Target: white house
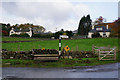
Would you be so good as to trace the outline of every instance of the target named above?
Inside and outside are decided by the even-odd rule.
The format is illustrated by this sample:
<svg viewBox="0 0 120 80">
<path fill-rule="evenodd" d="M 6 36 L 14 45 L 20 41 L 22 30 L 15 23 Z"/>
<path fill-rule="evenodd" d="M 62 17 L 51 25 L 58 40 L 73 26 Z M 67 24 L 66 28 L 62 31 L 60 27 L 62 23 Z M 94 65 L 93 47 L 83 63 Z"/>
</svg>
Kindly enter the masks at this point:
<svg viewBox="0 0 120 80">
<path fill-rule="evenodd" d="M 61 38 L 66 38 L 66 39 L 70 37 L 66 35 L 60 35 Z"/>
<path fill-rule="evenodd" d="M 92 31 L 91 29 L 88 33 L 88 38 L 92 38 L 92 34 L 97 33 L 97 32 L 101 35 L 99 36 L 105 37 L 109 37 L 110 35 L 111 30 L 108 28 L 108 24 L 105 28 L 105 26 L 94 26 L 96 27 L 92 26 Z"/>
<path fill-rule="evenodd" d="M 14 34 L 20 35 L 21 33 L 25 33 L 29 35 L 31 38 L 32 36 L 32 32 L 31 28 L 22 29 L 20 28 L 21 29 L 16 28 L 12 28 L 9 33 L 10 33 L 9 36 L 13 35 Z"/>
</svg>

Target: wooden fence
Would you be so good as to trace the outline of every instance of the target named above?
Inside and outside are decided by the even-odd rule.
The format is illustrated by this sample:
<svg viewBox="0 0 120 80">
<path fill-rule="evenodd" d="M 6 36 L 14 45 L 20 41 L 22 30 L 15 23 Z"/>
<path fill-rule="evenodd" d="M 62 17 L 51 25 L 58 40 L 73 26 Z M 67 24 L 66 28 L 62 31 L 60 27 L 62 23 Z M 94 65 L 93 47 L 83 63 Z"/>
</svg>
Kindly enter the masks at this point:
<svg viewBox="0 0 120 80">
<path fill-rule="evenodd" d="M 34 60 L 59 60 L 59 55 L 57 54 L 38 54 L 34 55 Z"/>
<path fill-rule="evenodd" d="M 110 46 L 104 47 L 98 47 L 93 45 L 92 47 L 92 51 L 93 49 L 94 54 L 97 54 L 99 58 L 99 60 L 116 60 L 116 47 L 110 48 Z"/>
</svg>

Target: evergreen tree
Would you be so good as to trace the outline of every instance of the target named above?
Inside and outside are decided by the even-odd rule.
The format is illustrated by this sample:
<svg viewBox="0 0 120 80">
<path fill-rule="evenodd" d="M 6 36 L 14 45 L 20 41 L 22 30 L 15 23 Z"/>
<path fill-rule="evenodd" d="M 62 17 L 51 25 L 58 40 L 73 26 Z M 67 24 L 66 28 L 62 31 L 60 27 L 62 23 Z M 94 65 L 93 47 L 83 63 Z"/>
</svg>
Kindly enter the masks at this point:
<svg viewBox="0 0 120 80">
<path fill-rule="evenodd" d="M 83 35 L 84 31 L 84 25 L 83 24 L 85 20 L 85 16 L 83 16 L 80 21 L 79 23 L 78 30 L 78 35 Z"/>
<path fill-rule="evenodd" d="M 85 31 L 85 35 L 88 35 L 88 33 L 91 29 L 92 28 L 91 25 L 92 20 L 90 19 L 90 15 L 87 15 L 86 20 L 86 26 Z"/>
<path fill-rule="evenodd" d="M 91 22 L 90 15 L 85 16 L 87 17 L 84 16 L 82 17 L 79 23 L 78 30 L 78 35 L 87 35 L 89 31 L 91 28 Z"/>
</svg>

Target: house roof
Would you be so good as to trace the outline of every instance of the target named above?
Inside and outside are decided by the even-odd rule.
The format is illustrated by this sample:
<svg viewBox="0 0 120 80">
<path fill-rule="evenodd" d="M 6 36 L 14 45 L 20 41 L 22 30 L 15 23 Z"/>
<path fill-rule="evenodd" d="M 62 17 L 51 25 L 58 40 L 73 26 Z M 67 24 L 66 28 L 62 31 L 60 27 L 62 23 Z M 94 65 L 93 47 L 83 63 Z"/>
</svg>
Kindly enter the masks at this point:
<svg viewBox="0 0 120 80">
<path fill-rule="evenodd" d="M 106 28 L 105 26 L 96 26 L 95 28 L 89 31 L 90 32 L 111 32 L 111 30 Z M 102 30 L 97 30 L 97 28 L 102 28 Z"/>
<path fill-rule="evenodd" d="M 16 32 L 29 32 L 30 31 L 29 28 L 23 29 L 19 30 L 21 29 L 16 28 L 12 29 Z"/>
<path fill-rule="evenodd" d="M 75 30 L 71 32 L 76 33 L 79 32 L 77 31 L 79 30 Z"/>
</svg>

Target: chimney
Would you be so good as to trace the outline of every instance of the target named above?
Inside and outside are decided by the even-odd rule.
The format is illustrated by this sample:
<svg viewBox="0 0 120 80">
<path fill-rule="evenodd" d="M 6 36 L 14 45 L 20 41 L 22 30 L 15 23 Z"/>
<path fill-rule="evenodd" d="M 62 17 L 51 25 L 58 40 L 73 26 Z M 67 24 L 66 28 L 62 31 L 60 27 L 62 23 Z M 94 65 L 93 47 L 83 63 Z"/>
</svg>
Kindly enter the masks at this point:
<svg viewBox="0 0 120 80">
<path fill-rule="evenodd" d="M 92 29 L 94 29 L 94 25 L 93 24 Z"/>
<path fill-rule="evenodd" d="M 12 26 L 12 31 L 14 29 Z"/>
<path fill-rule="evenodd" d="M 106 26 L 106 29 L 108 29 L 108 23 Z"/>
</svg>

